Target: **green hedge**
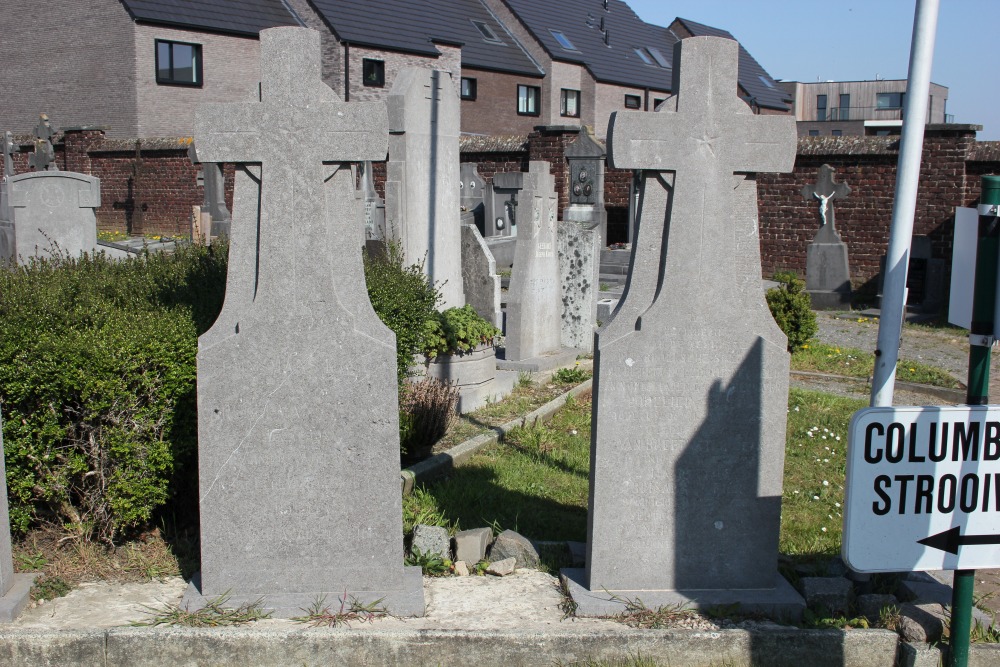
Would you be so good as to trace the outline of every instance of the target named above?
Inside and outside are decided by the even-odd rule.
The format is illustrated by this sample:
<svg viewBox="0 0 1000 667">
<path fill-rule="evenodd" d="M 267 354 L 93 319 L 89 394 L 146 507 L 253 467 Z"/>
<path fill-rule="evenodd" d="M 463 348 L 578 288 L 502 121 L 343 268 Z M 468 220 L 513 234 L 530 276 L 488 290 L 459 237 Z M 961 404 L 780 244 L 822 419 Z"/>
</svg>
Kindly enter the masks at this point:
<svg viewBox="0 0 1000 667">
<path fill-rule="evenodd" d="M 815 314 L 812 310 L 810 296 L 805 290 L 805 282 L 792 271 L 776 272 L 772 278 L 780 285 L 766 291 L 766 301 L 777 324 L 787 336 L 787 347 L 789 352 L 794 352 L 807 343 L 819 331 Z"/>
<path fill-rule="evenodd" d="M 117 262 L 103 256 L 34 260 L 29 266 L 0 271 L 0 391 L 12 529 L 22 532 L 39 520 L 60 522 L 86 538 L 111 542 L 131 528 L 141 526 L 180 488 L 196 485 L 196 406 L 195 393 L 197 338 L 217 316 L 224 294 L 227 246 L 181 248 L 173 255 L 152 254 Z"/>
</svg>

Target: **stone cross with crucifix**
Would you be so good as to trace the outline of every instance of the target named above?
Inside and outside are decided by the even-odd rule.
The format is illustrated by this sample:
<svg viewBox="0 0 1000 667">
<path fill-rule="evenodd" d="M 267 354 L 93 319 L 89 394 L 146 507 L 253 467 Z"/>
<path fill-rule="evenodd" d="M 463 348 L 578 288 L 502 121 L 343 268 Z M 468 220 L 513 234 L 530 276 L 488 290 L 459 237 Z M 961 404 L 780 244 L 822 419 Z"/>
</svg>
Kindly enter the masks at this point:
<svg viewBox="0 0 1000 667">
<path fill-rule="evenodd" d="M 197 605 L 228 591 L 233 605 L 259 598 L 278 616 L 290 616 L 322 595 L 334 601 L 347 594 L 371 602 L 380 597 L 393 614 L 418 615 L 424 613 L 420 571 L 403 567 L 395 345 L 393 333 L 376 317 L 367 294 L 362 265 L 362 201 L 356 192 L 350 162 L 386 159 L 388 116 L 383 103 L 343 102 L 321 79 L 320 34 L 303 28 L 275 28 L 260 32 L 262 82 L 258 99 L 247 103 L 202 105 L 196 112 L 195 147 L 200 162 L 237 164 L 228 282 L 223 310 L 211 329 L 199 339 L 198 369 L 199 451 L 202 568 L 200 589 L 188 591 L 187 602 Z"/>
<path fill-rule="evenodd" d="M 712 589 L 699 603 L 737 604 L 762 595 L 775 610 L 801 605 L 801 599 L 776 572 L 789 364 L 785 338 L 771 316 L 762 291 L 754 172 L 789 172 L 794 167 L 796 128 L 792 117 L 755 115 L 737 95 L 738 43 L 722 38 L 697 37 L 680 40 L 675 48 L 673 94 L 656 112 L 620 112 L 613 114 L 608 133 L 608 160 L 611 167 L 641 170 L 640 210 L 629 281 L 618 310 L 596 336 L 595 375 L 587 570 L 567 573 L 576 602 L 589 614 L 621 611 L 621 600 L 636 594 L 647 604 L 687 603 L 684 591 Z"/>
<path fill-rule="evenodd" d="M 836 170 L 827 164 L 823 164 L 820 168 L 816 184 L 804 186 L 801 191 L 803 197 L 809 200 L 818 200 L 821 223 L 821 227 L 815 238 L 816 242 L 830 243 L 841 242 L 840 237 L 836 229 L 833 201 L 847 197 L 852 190 L 846 183 L 834 181 Z"/>
<path fill-rule="evenodd" d="M 55 154 L 51 139 L 54 135 L 55 131 L 51 126 L 48 116 L 44 113 L 40 114 L 39 123 L 35 129 L 34 153 L 29 158 L 29 164 L 36 171 L 59 171 L 55 163 Z"/>
</svg>

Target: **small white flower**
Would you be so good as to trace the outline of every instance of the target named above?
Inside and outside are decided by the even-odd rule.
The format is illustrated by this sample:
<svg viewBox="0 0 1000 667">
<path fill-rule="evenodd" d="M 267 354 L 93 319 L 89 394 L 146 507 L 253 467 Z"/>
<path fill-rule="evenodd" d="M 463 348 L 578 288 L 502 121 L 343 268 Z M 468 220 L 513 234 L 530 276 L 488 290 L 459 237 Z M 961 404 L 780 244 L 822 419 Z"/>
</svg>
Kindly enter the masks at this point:
<svg viewBox="0 0 1000 667">
<path fill-rule="evenodd" d="M 827 480 L 823 480 L 823 486 L 829 486 L 829 482 Z"/>
<path fill-rule="evenodd" d="M 821 530 L 823 532 L 827 532 L 827 528 L 826 527 L 822 527 Z"/>
<path fill-rule="evenodd" d="M 828 458 L 824 458 L 823 461 L 824 463 L 828 463 L 829 461 L 829 459 Z"/>
<path fill-rule="evenodd" d="M 820 499 L 818 495 L 814 495 L 813 498 L 813 500 L 818 500 Z"/>
<path fill-rule="evenodd" d="M 842 505 L 838 502 L 835 502 L 835 507 L 840 508 L 841 506 Z"/>
</svg>

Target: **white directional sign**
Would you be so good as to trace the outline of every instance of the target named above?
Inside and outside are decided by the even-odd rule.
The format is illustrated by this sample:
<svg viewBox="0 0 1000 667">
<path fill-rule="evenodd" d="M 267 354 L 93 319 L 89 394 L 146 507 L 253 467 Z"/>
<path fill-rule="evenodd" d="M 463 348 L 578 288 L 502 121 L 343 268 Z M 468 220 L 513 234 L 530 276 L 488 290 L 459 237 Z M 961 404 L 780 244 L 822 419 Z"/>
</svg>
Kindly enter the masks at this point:
<svg viewBox="0 0 1000 667">
<path fill-rule="evenodd" d="M 842 554 L 849 567 L 860 572 L 974 569 L 1000 567 L 1000 406 L 952 406 L 946 407 L 880 407 L 863 409 L 854 414 L 850 424 Z"/>
</svg>

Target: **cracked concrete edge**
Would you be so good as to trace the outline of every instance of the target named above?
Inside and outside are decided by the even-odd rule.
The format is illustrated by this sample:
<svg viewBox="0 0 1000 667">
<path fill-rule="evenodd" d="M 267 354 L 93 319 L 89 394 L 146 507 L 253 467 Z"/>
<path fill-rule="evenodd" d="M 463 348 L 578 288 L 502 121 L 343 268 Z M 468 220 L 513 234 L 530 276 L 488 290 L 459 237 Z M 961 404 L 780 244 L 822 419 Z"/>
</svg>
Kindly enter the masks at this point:
<svg viewBox="0 0 1000 667">
<path fill-rule="evenodd" d="M 417 484 L 424 483 L 460 465 L 481 449 L 496 442 L 504 435 L 515 427 L 547 421 L 565 404 L 569 397 L 576 397 L 592 389 L 593 379 L 588 379 L 528 414 L 494 428 L 492 432 L 481 434 L 405 469 L 401 470 L 401 489 L 404 496 L 409 495 Z"/>
<path fill-rule="evenodd" d="M 619 659 L 638 655 L 679 667 L 712 664 L 791 666 L 889 667 L 896 664 L 899 636 L 888 630 L 807 630 L 783 627 L 711 631 L 626 629 L 583 634 L 571 631 L 481 631 L 435 630 L 389 631 L 355 628 L 302 628 L 286 629 L 224 628 L 202 629 L 168 627 L 125 628 L 96 632 L 72 631 L 0 631 L 0 664 L 49 666 L 142 667 L 206 664 L 223 667 L 330 665 L 436 665 L 473 664 L 504 667 Z M 1000 655 L 996 647 L 974 646 L 969 665 L 986 664 Z"/>
</svg>

